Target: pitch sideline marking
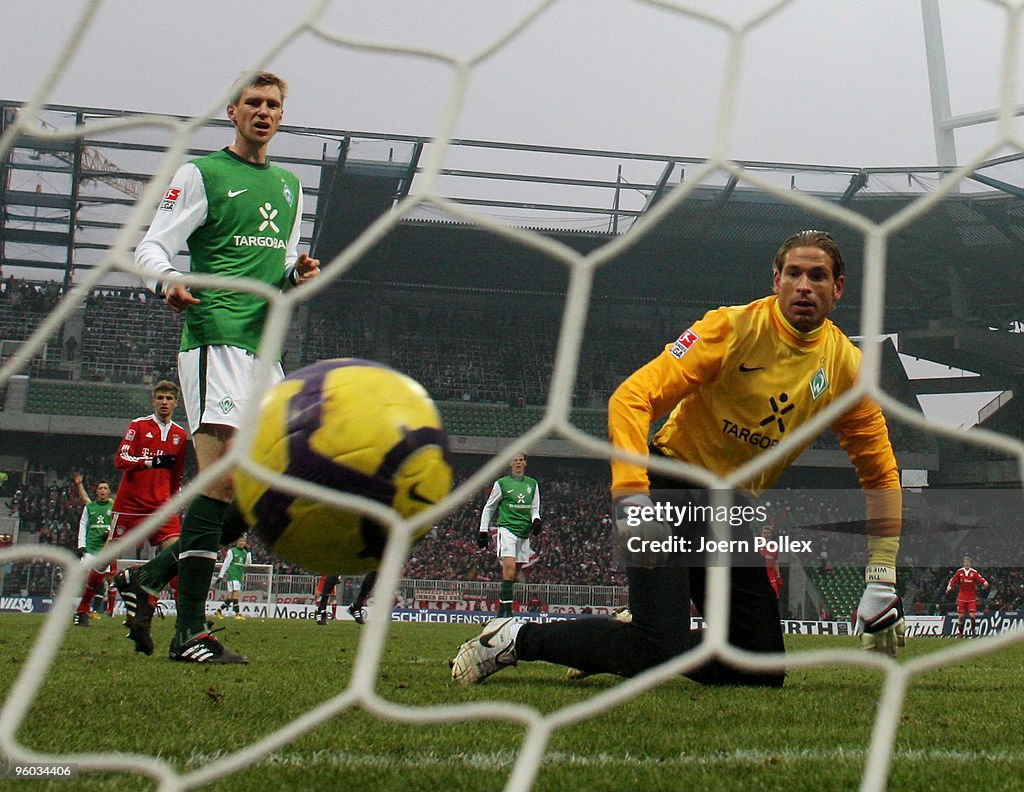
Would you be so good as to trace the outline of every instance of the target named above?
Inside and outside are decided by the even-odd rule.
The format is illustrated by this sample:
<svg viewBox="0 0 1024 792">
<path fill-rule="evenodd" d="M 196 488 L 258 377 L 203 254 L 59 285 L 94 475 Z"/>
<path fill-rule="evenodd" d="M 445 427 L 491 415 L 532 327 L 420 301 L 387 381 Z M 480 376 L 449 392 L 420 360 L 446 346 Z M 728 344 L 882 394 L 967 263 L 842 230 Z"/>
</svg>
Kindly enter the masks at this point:
<svg viewBox="0 0 1024 792">
<path fill-rule="evenodd" d="M 655 757 L 629 753 L 613 754 L 605 752 L 589 755 L 560 752 L 547 753 L 542 760 L 541 767 L 664 766 L 760 765 L 764 764 L 838 761 L 863 762 L 867 755 L 867 748 L 834 748 L 821 750 L 779 750 L 773 751 L 746 749 L 699 754 L 682 752 L 671 756 Z M 470 767 L 478 769 L 508 769 L 515 763 L 516 753 L 509 751 L 442 754 L 430 751 L 413 758 L 404 758 L 391 755 L 354 753 L 323 750 L 310 752 L 278 752 L 259 761 L 253 766 L 345 767 L 393 768 L 397 766 L 416 767 Z M 983 762 L 1024 763 L 1024 752 L 997 751 L 923 750 L 893 751 L 893 762 L 933 762 L 972 763 Z M 204 765 L 224 757 L 227 752 L 192 752 L 185 761 L 188 766 Z"/>
</svg>

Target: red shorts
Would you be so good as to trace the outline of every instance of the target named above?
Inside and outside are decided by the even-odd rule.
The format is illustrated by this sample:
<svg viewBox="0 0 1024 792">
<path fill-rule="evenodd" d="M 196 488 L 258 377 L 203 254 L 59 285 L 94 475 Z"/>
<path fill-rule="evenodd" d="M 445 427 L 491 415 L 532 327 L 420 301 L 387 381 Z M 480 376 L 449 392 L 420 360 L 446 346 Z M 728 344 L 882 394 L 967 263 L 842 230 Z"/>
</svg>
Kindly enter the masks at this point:
<svg viewBox="0 0 1024 792">
<path fill-rule="evenodd" d="M 118 539 L 143 522 L 150 515 L 132 515 L 114 512 L 112 518 L 110 541 Z M 180 519 L 176 513 L 155 532 L 148 537 L 148 541 L 151 546 L 158 546 L 166 540 L 177 538 L 181 532 Z"/>
<path fill-rule="evenodd" d="M 957 599 L 957 609 L 958 615 L 963 615 L 969 612 L 972 616 L 976 614 L 977 610 L 976 603 L 976 599 L 972 600 L 961 600 Z"/>
</svg>

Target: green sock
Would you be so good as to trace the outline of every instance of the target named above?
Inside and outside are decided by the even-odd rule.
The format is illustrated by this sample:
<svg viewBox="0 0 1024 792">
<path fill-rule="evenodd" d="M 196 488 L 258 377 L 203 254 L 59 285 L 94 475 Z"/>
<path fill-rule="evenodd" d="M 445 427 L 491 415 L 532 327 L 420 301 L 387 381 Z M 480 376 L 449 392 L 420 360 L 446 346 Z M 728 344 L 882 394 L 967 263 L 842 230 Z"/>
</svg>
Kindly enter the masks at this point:
<svg viewBox="0 0 1024 792">
<path fill-rule="evenodd" d="M 513 593 L 514 581 L 509 581 L 503 580 L 500 591 L 498 617 L 512 616 L 513 611 Z"/>
<path fill-rule="evenodd" d="M 184 518 L 180 540 L 181 550 L 178 559 L 178 599 L 175 641 L 180 644 L 205 631 L 206 611 L 206 601 L 217 559 L 223 516 L 228 504 L 206 496 L 199 496 L 191 505 Z"/>
<path fill-rule="evenodd" d="M 158 595 L 162 590 L 178 573 L 179 552 L 181 543 L 180 538 L 159 553 L 139 570 L 137 581 L 149 594 Z"/>
</svg>

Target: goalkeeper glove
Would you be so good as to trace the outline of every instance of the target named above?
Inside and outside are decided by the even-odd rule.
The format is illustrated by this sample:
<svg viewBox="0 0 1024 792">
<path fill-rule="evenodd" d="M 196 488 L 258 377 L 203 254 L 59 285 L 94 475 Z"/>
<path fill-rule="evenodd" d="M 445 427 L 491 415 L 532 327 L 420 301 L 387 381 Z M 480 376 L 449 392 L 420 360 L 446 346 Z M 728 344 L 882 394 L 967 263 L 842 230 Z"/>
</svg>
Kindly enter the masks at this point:
<svg viewBox="0 0 1024 792">
<path fill-rule="evenodd" d="M 535 518 L 532 523 L 532 527 L 531 534 L 535 535 L 540 533 L 542 529 L 542 522 L 540 518 Z"/>
<path fill-rule="evenodd" d="M 897 648 L 905 645 L 905 626 L 903 605 L 893 583 L 868 582 L 858 606 L 855 628 L 855 634 L 861 636 L 862 647 L 868 651 L 883 652 L 895 657 L 897 653 Z"/>
<path fill-rule="evenodd" d="M 176 461 L 174 456 L 170 455 L 158 455 L 150 459 L 150 466 L 154 469 L 171 468 L 175 467 Z"/>
<path fill-rule="evenodd" d="M 489 542 L 489 535 L 487 531 L 479 531 L 478 534 L 477 543 L 479 549 L 487 549 Z"/>
</svg>

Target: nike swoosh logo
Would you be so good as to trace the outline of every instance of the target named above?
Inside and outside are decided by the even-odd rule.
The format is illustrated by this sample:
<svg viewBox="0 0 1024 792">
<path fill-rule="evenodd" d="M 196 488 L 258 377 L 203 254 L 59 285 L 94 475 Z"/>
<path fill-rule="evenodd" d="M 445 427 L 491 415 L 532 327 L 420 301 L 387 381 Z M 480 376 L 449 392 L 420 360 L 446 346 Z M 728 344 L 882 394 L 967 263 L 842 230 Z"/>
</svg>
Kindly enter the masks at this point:
<svg viewBox="0 0 1024 792">
<path fill-rule="evenodd" d="M 238 190 L 229 190 L 227 194 L 229 198 L 232 198 L 242 194 L 248 191 L 248 188 Z"/>
<path fill-rule="evenodd" d="M 763 366 L 751 367 L 745 365 L 741 363 L 739 366 L 739 371 L 743 373 L 747 373 L 756 371 L 761 370 L 764 368 Z"/>
<path fill-rule="evenodd" d="M 481 645 L 487 648 L 493 648 L 490 642 L 500 631 L 500 628 L 504 626 L 504 622 L 501 626 L 489 633 L 485 633 L 480 636 L 479 641 Z"/>
<path fill-rule="evenodd" d="M 490 640 L 497 634 L 495 633 L 491 633 L 486 635 L 481 636 L 479 640 L 481 645 L 487 648 L 491 648 Z"/>
<path fill-rule="evenodd" d="M 429 499 L 420 494 L 417 490 L 420 482 L 416 482 L 409 490 L 409 498 L 414 501 L 428 505 L 432 505 L 436 502 Z"/>
</svg>

